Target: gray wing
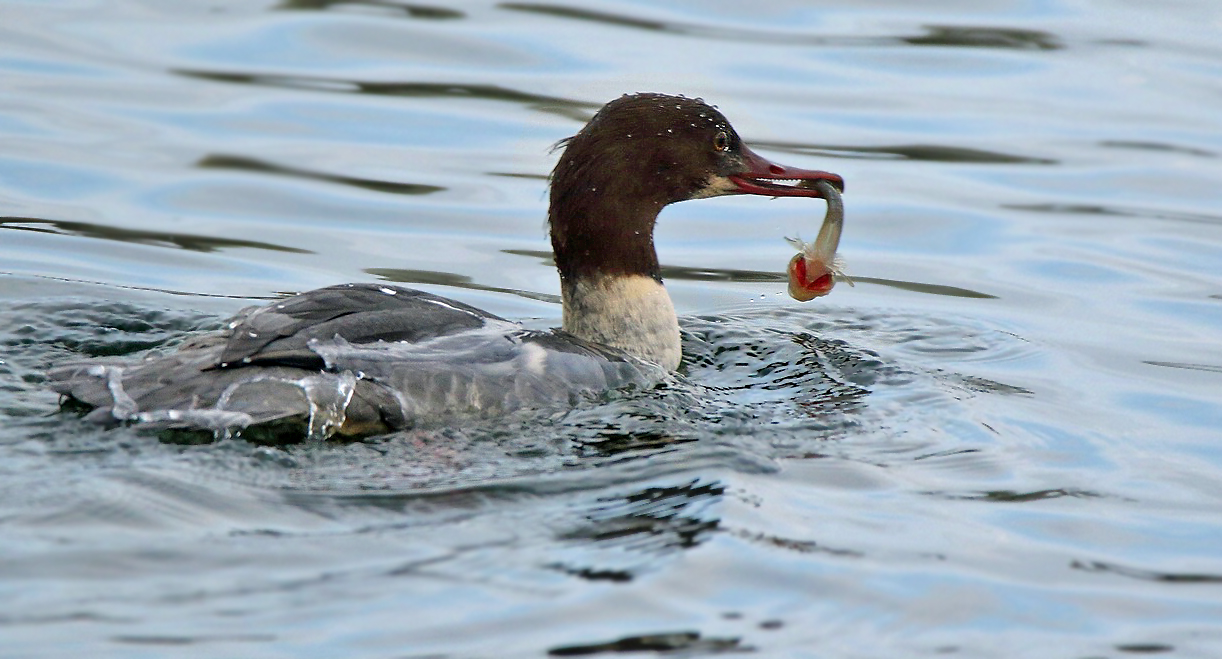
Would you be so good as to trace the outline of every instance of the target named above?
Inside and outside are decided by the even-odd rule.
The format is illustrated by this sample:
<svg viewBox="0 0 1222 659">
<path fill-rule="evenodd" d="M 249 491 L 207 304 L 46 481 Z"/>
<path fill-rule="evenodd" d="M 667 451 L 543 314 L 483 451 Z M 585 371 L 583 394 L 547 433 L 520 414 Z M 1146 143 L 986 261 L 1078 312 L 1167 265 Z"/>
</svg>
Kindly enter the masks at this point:
<svg viewBox="0 0 1222 659">
<path fill-rule="evenodd" d="M 353 344 L 406 341 L 417 342 L 456 332 L 483 327 L 488 320 L 505 322 L 496 316 L 459 302 L 413 289 L 375 284 L 344 284 L 315 290 L 258 308 L 231 323 L 228 341 L 215 366 L 221 368 L 253 364 L 276 364 L 315 368 L 324 366 L 317 355 L 307 348 L 311 340 L 326 340 L 338 336 Z"/>
<path fill-rule="evenodd" d="M 358 436 L 385 432 L 410 425 L 394 393 L 378 383 L 356 379 L 353 375 L 283 366 L 219 369 L 213 368 L 224 348 L 224 336 L 214 335 L 183 346 L 177 352 L 136 361 L 102 360 L 61 366 L 48 373 L 51 388 L 93 408 L 86 420 L 110 426 L 131 421 L 157 427 L 203 429 L 217 432 L 271 424 L 286 424 L 288 434 L 326 436 L 333 433 Z"/>
</svg>

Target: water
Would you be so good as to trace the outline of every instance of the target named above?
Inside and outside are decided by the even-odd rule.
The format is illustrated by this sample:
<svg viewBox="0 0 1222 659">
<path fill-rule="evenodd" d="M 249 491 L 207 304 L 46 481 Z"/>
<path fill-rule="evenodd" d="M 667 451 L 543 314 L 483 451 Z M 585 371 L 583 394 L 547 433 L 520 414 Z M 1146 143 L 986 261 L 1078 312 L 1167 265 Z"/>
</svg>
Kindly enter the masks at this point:
<svg viewBox="0 0 1222 659">
<path fill-rule="evenodd" d="M 443 7 L 389 2 L 7 2 L 0 5 L 0 424 L 0 644 L 4 657 L 499 657 L 751 653 L 773 657 L 1217 657 L 1222 649 L 1222 112 L 1222 9 L 1205 0 L 1164 3 L 1053 1 L 810 3 L 450 3 Z M 573 410 L 434 428 L 359 443 L 276 447 L 235 440 L 183 445 L 126 429 L 102 431 L 61 413 L 41 380 L 46 368 L 69 358 L 170 348 L 242 307 L 280 294 L 346 281 L 403 281 L 543 328 L 560 322 L 543 223 L 550 144 L 574 132 L 598 105 L 627 91 L 699 95 L 719 105 L 749 143 L 781 162 L 838 172 L 848 180 L 842 253 L 857 284 L 805 305 L 787 299 L 783 269 L 792 252 L 782 236 L 815 232 L 824 208 L 812 200 L 717 199 L 680 204 L 664 212 L 657 237 L 666 277 L 685 324 L 686 377 L 659 390 L 617 392 Z"/>
</svg>

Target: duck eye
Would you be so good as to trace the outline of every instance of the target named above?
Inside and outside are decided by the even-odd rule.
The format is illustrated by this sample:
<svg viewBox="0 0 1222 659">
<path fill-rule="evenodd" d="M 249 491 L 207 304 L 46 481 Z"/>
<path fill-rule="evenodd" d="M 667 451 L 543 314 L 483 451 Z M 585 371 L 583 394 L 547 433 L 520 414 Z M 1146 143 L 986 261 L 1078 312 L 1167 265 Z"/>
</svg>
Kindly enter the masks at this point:
<svg viewBox="0 0 1222 659">
<path fill-rule="evenodd" d="M 730 146 L 730 141 L 726 132 L 720 131 L 715 136 L 713 142 L 714 149 L 720 152 L 724 152 L 728 150 Z"/>
</svg>

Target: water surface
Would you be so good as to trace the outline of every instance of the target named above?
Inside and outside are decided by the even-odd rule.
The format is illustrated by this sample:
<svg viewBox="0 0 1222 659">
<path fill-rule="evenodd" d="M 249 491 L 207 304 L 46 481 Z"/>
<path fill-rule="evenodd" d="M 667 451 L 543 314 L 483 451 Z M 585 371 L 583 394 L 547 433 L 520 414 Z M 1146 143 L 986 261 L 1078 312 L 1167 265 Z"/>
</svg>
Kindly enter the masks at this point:
<svg viewBox="0 0 1222 659">
<path fill-rule="evenodd" d="M 1222 651 L 1222 148 L 1222 9 L 1204 0 L 1163 4 L 1057 1 L 806 3 L 416 3 L 288 0 L 281 2 L 0 2 L 0 396 L 0 631 L 6 657 L 507 657 L 750 653 L 789 657 L 1217 657 Z M 656 235 L 667 284 L 684 319 L 686 372 L 659 390 L 616 392 L 571 410 L 428 428 L 355 443 L 268 447 L 236 438 L 194 446 L 127 429 L 104 431 L 61 413 L 41 374 L 66 359 L 168 349 L 248 304 L 345 280 L 406 282 L 542 328 L 559 324 L 558 287 L 543 226 L 550 145 L 574 132 L 605 101 L 632 90 L 682 93 L 715 102 L 749 143 L 781 162 L 839 172 L 848 180 L 843 255 L 857 284 L 805 305 L 784 296 L 785 235 L 814 235 L 823 204 L 801 199 L 719 198 L 666 209 Z"/>
</svg>

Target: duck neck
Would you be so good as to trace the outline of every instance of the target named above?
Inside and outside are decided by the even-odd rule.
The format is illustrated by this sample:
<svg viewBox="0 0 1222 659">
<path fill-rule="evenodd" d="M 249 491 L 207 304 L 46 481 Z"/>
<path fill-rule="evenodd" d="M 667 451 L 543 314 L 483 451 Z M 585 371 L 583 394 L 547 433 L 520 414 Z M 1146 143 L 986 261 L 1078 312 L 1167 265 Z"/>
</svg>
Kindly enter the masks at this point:
<svg viewBox="0 0 1222 659">
<path fill-rule="evenodd" d="M 674 306 L 662 283 L 653 238 L 653 226 L 662 203 L 643 208 L 616 208 L 613 201 L 601 207 L 581 208 L 572 204 L 553 204 L 550 219 L 552 245 L 561 280 L 563 305 L 563 329 L 579 338 L 617 348 L 631 355 L 657 363 L 670 370 L 678 369 L 681 357 L 680 334 Z M 568 210 L 562 218 L 557 211 Z"/>
<path fill-rule="evenodd" d="M 563 314 L 563 329 L 579 338 L 617 348 L 629 354 L 656 363 L 670 370 L 678 369 L 681 358 L 679 326 L 672 302 L 661 282 L 653 278 L 639 275 L 615 275 L 591 279 L 562 280 Z"/>
</svg>

